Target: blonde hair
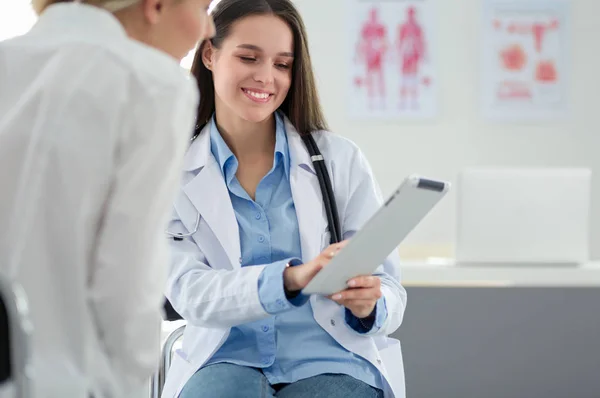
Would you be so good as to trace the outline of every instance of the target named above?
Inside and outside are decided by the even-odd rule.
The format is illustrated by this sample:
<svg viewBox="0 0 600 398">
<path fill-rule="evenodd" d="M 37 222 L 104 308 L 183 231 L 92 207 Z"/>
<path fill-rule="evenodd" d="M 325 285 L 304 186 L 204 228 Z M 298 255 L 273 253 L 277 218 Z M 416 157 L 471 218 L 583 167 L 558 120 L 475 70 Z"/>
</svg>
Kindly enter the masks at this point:
<svg viewBox="0 0 600 398">
<path fill-rule="evenodd" d="M 48 7 L 53 4 L 65 2 L 76 2 L 83 3 L 96 6 L 103 9 L 113 13 L 122 10 L 131 6 L 139 2 L 141 0 L 32 0 L 32 6 L 35 12 L 39 15 Z"/>
</svg>

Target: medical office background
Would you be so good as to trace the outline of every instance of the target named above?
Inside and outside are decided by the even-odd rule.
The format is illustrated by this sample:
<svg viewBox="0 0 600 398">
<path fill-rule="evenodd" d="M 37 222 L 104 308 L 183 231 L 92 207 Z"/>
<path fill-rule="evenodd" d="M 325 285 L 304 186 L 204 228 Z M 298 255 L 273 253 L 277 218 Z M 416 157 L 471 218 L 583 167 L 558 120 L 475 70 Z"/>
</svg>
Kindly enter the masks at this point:
<svg viewBox="0 0 600 398">
<path fill-rule="evenodd" d="M 348 24 L 350 0 L 296 0 L 307 25 L 310 48 L 326 116 L 332 130 L 353 140 L 366 153 L 385 196 L 398 186 L 403 177 L 414 172 L 454 182 L 459 172 L 467 167 L 490 166 L 588 167 L 592 170 L 592 197 L 600 198 L 600 139 L 598 114 L 600 105 L 600 53 L 597 40 L 600 35 L 600 0 L 570 0 L 570 15 L 568 58 L 568 113 L 563 119 L 537 122 L 498 123 L 486 120 L 482 115 L 480 103 L 480 37 L 483 0 L 430 0 L 435 6 L 435 47 L 430 50 L 435 53 L 437 82 L 437 116 L 428 120 L 373 120 L 357 121 L 350 118 L 346 102 L 348 49 Z M 400 249 L 408 256 L 425 254 L 434 257 L 453 256 L 456 225 L 455 192 L 451 192 L 411 234 Z M 36 20 L 27 0 L 0 0 L 0 40 L 26 32 Z M 594 200 L 591 209 L 591 259 L 600 259 L 600 200 Z M 191 56 L 182 61 L 185 67 L 191 65 Z"/>
<path fill-rule="evenodd" d="M 481 104 L 481 44 L 483 0 L 427 0 L 434 6 L 433 27 L 437 101 L 436 116 L 426 119 L 395 119 L 355 120 L 347 110 L 349 43 L 357 38 L 349 38 L 352 0 L 295 0 L 305 20 L 313 63 L 326 116 L 333 131 L 351 139 L 366 153 L 385 196 L 395 189 L 406 175 L 417 173 L 454 182 L 462 170 L 473 167 L 582 167 L 592 170 L 590 228 L 590 260 L 600 261 L 600 101 L 600 0 L 564 0 L 569 6 L 566 97 L 567 109 L 564 117 L 546 121 L 494 122 L 483 116 Z M 585 274 L 579 269 L 559 270 L 522 266 L 501 270 L 490 268 L 467 271 L 449 279 L 458 282 L 451 286 L 436 276 L 443 270 L 430 267 L 426 273 L 418 273 L 419 262 L 427 258 L 450 259 L 454 256 L 457 224 L 456 190 L 452 190 L 399 248 L 409 265 L 402 269 L 410 296 L 404 323 L 397 335 L 403 344 L 408 397 L 545 397 L 600 398 L 600 352 L 597 338 L 600 333 L 598 306 L 600 287 L 600 268 Z M 0 40 L 26 32 L 36 20 L 27 0 L 0 0 Z M 548 289 L 495 289 L 506 282 L 535 281 L 538 277 Z M 593 289 L 560 289 L 563 277 L 596 281 Z M 192 60 L 189 55 L 182 63 L 188 68 Z"/>
<path fill-rule="evenodd" d="M 592 198 L 600 198 L 600 131 L 598 113 L 600 102 L 600 54 L 597 38 L 600 34 L 600 0 L 571 0 L 568 39 L 568 59 L 567 114 L 562 120 L 504 123 L 487 121 L 481 111 L 481 44 L 483 0 L 434 0 L 435 40 L 433 51 L 436 61 L 438 92 L 438 113 L 433 119 L 420 121 L 358 121 L 350 119 L 344 99 L 348 82 L 346 74 L 348 30 L 346 18 L 348 0 L 296 0 L 306 20 L 312 55 L 327 116 L 333 130 L 354 140 L 366 154 L 385 194 L 390 193 L 405 175 L 415 172 L 456 182 L 458 173 L 466 168 L 483 166 L 502 167 L 586 167 L 592 170 Z M 456 191 L 454 191 L 413 231 L 401 249 L 407 255 L 453 256 L 456 227 Z M 591 258 L 600 259 L 600 199 L 592 201 L 591 218 Z"/>
</svg>

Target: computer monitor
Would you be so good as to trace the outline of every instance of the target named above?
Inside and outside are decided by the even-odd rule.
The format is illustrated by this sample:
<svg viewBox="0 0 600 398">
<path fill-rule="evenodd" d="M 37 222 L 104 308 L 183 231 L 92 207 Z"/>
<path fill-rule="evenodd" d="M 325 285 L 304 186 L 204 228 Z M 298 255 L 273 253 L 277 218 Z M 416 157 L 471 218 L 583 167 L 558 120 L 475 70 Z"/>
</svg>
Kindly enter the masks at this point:
<svg viewBox="0 0 600 398">
<path fill-rule="evenodd" d="M 480 264 L 580 264 L 589 261 L 590 210 L 591 200 L 591 170 L 582 168 L 480 168 L 466 170 L 459 174 L 457 185 L 457 214 L 456 259 L 459 264 L 475 263 Z"/>
</svg>

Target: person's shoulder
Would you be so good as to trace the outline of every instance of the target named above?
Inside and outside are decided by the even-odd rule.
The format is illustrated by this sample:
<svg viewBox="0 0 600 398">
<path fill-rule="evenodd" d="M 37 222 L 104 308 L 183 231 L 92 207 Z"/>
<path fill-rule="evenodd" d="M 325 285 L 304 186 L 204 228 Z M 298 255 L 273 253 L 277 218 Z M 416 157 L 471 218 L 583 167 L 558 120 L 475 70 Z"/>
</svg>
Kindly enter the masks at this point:
<svg viewBox="0 0 600 398">
<path fill-rule="evenodd" d="M 325 130 L 321 130 L 313 133 L 316 143 L 324 157 L 328 158 L 335 157 L 337 163 L 344 160 L 351 161 L 358 156 L 362 156 L 362 152 L 356 143 L 350 139 L 339 134 Z"/>
<path fill-rule="evenodd" d="M 325 162 L 331 170 L 334 183 L 345 182 L 354 184 L 365 179 L 373 179 L 372 171 L 370 164 L 365 155 L 358 145 L 352 140 L 337 133 L 329 131 L 319 131 L 312 134 L 324 158 Z"/>
<path fill-rule="evenodd" d="M 195 79 L 172 57 L 150 46 L 125 36 L 121 37 L 100 37 L 96 35 L 83 35 L 79 37 L 60 32 L 53 36 L 45 37 L 39 32 L 33 31 L 7 43 L 18 54 L 45 60 L 52 55 L 59 55 L 63 66 L 68 69 L 73 68 L 80 71 L 84 69 L 89 73 L 98 77 L 110 76 L 112 82 L 121 84 L 120 90 L 134 90 L 148 96 L 153 96 L 165 94 L 190 92 L 192 95 L 197 89 Z"/>
<path fill-rule="evenodd" d="M 102 54 L 101 60 L 102 67 L 111 72 L 127 79 L 128 90 L 133 90 L 150 98 L 172 94 L 178 95 L 197 90 L 196 82 L 188 71 L 184 69 L 176 59 L 157 49 L 128 37 L 113 37 L 107 38 L 92 36 L 86 36 L 79 38 L 65 39 L 72 41 L 72 44 L 81 47 L 83 51 L 93 55 L 93 53 Z"/>
<path fill-rule="evenodd" d="M 129 66 L 134 73 L 132 76 L 138 83 L 142 87 L 150 91 L 189 91 L 197 88 L 193 76 L 178 63 L 175 59 L 160 51 L 144 44 L 131 40 L 124 41 L 120 49 L 116 50 L 116 55 Z"/>
</svg>

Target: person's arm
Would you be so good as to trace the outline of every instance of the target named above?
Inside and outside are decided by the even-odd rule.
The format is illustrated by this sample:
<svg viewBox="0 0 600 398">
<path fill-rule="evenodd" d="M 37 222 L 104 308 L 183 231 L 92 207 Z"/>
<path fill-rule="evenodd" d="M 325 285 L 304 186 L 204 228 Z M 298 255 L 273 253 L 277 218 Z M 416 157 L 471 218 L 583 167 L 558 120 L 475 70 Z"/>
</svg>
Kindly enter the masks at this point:
<svg viewBox="0 0 600 398">
<path fill-rule="evenodd" d="M 332 251 L 331 247 L 309 262 L 301 265 L 298 259 L 285 260 L 270 264 L 250 266 L 233 269 L 212 269 L 205 256 L 193 239 L 188 238 L 180 240 L 171 239 L 171 267 L 167 284 L 166 295 L 175 310 L 190 324 L 210 328 L 227 328 L 250 322 L 290 310 L 305 303 L 308 297 L 298 293 L 330 259 L 324 253 Z M 188 232 L 175 212 L 168 228 L 171 233 Z M 340 243 L 335 246 L 340 248 L 345 243 Z"/>
<path fill-rule="evenodd" d="M 262 273 L 268 265 L 259 265 L 234 269 L 212 269 L 203 252 L 191 238 L 177 240 L 169 238 L 171 259 L 165 294 L 175 310 L 191 325 L 213 328 L 226 328 L 268 317 L 269 315 L 263 307 L 260 300 L 258 290 L 258 281 Z M 187 231 L 175 211 L 169 226 L 169 231 L 174 233 Z"/>
<path fill-rule="evenodd" d="M 377 300 L 375 307 L 371 313 L 367 317 L 359 318 L 354 315 L 347 307 L 345 310 L 345 321 L 353 330 L 361 334 L 376 334 L 381 328 L 387 318 L 387 310 L 384 297 Z"/>
<path fill-rule="evenodd" d="M 160 330 L 164 286 L 168 267 L 167 244 L 164 233 L 171 205 L 179 182 L 183 154 L 193 130 L 198 95 L 190 81 L 177 88 L 164 89 L 154 94 L 137 97 L 120 125 L 113 178 L 97 238 L 97 244 L 89 278 L 89 298 L 99 337 L 106 351 L 115 375 L 119 375 L 124 391 L 146 382 L 158 363 L 160 345 Z"/>
</svg>

